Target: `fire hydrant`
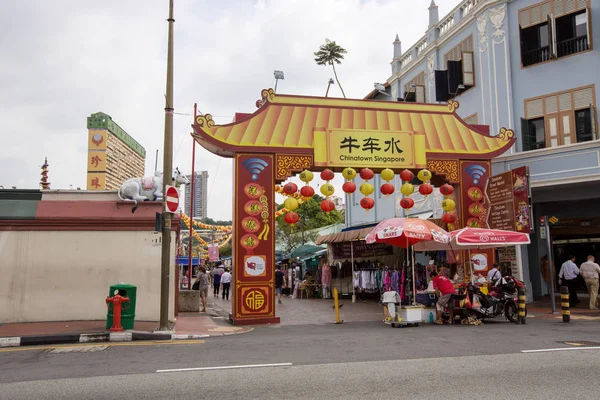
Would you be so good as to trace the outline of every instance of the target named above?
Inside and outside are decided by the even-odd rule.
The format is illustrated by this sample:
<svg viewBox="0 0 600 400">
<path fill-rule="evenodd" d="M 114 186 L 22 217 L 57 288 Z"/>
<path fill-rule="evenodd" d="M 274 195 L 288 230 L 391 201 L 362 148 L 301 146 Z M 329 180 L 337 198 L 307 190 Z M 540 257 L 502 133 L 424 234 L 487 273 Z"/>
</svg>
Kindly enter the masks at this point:
<svg viewBox="0 0 600 400">
<path fill-rule="evenodd" d="M 111 302 L 113 306 L 113 324 L 109 331 L 114 332 L 120 332 L 124 330 L 121 324 L 121 313 L 122 309 L 126 309 L 129 305 L 122 308 L 122 303 L 129 303 L 130 299 L 126 297 L 117 294 L 112 297 L 107 297 L 106 300 L 107 306 L 110 307 Z"/>
</svg>

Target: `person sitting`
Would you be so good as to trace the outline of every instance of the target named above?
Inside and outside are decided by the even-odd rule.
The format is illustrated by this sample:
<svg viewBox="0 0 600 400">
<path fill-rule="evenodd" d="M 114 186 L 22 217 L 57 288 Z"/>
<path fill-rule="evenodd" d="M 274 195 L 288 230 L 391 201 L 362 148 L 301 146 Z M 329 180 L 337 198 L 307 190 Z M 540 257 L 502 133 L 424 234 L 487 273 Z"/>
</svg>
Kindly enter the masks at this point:
<svg viewBox="0 0 600 400">
<path fill-rule="evenodd" d="M 499 264 L 494 262 L 493 267 L 487 274 L 487 279 L 490 283 L 494 283 L 498 280 L 502 278 L 502 274 L 499 269 Z"/>
<path fill-rule="evenodd" d="M 437 313 L 437 318 L 434 324 L 443 325 L 443 320 L 442 316 L 443 312 L 445 306 L 446 307 L 451 300 L 451 296 L 456 293 L 454 286 L 450 280 L 447 277 L 438 275 L 437 271 L 433 270 L 431 273 L 432 280 L 434 289 L 435 289 L 438 297 L 438 301 L 436 305 Z"/>
</svg>

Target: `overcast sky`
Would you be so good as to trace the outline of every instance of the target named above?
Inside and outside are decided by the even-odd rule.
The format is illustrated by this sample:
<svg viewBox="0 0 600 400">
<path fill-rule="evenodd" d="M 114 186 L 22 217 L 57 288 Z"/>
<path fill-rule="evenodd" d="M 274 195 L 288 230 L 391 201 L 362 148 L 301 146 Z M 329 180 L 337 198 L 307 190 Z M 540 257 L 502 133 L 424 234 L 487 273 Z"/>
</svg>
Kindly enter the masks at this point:
<svg viewBox="0 0 600 400">
<path fill-rule="evenodd" d="M 86 117 L 101 110 L 107 114 L 147 149 L 146 175 L 153 172 L 156 149 L 160 149 L 159 170 L 162 164 L 168 0 L 20 0 L 3 2 L 0 12 L 0 107 L 2 137 L 0 155 L 0 186 L 38 189 L 42 162 L 47 155 L 52 189 L 85 188 L 87 141 Z M 391 73 L 392 43 L 398 33 L 405 50 L 424 34 L 427 27 L 429 0 L 175 0 L 175 46 L 174 105 L 176 114 L 174 126 L 174 165 L 187 173 L 191 170 L 191 139 L 189 135 L 194 102 L 200 111 L 213 114 L 218 124 L 230 122 L 235 112 L 254 112 L 261 89 L 274 86 L 273 69 L 284 70 L 286 79 L 278 85 L 278 93 L 324 96 L 328 79 L 333 76 L 330 68 L 315 65 L 313 54 L 327 37 L 349 50 L 345 60 L 337 71 L 347 97 L 362 98 L 372 89 L 374 81 L 385 81 Z M 215 219 L 231 219 L 232 164 L 230 159 L 220 159 L 198 146 L 195 168 L 209 171 L 208 215 Z M 441 18 L 458 4 L 459 0 L 437 0 Z M 332 86 L 330 96 L 341 96 L 338 86 Z"/>
</svg>

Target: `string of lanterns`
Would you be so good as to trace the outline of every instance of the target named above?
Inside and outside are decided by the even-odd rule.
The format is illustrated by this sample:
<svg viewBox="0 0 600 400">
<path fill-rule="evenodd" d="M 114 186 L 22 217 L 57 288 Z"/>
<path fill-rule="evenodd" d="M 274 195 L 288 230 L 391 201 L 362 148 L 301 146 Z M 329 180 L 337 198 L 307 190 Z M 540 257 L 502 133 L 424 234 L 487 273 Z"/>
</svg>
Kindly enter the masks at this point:
<svg viewBox="0 0 600 400">
<path fill-rule="evenodd" d="M 231 233 L 222 237 L 214 241 L 217 243 L 221 242 L 218 247 L 221 248 L 225 247 L 232 237 Z M 197 231 L 191 231 L 194 237 L 200 244 L 202 246 L 208 247 L 209 244 L 199 235 Z M 190 229 L 190 224 L 191 220 L 186 214 L 182 214 L 181 218 L 185 225 Z M 208 251 L 200 246 L 199 250 L 205 253 Z"/>
<path fill-rule="evenodd" d="M 211 225 L 207 224 L 197 221 L 193 221 L 193 223 L 194 227 L 195 227 L 207 230 L 219 231 L 227 233 L 227 232 L 231 232 L 232 228 L 232 226 L 227 226 Z M 182 218 L 182 219 L 186 218 L 190 221 L 190 217 L 187 214 L 183 213 L 181 214 Z"/>
<path fill-rule="evenodd" d="M 285 221 L 292 225 L 299 221 L 299 217 L 295 210 L 303 203 L 314 196 L 315 192 L 309 183 L 314 179 L 314 175 L 311 171 L 305 170 L 299 175 L 300 180 L 305 184 L 298 193 L 298 186 L 291 182 L 282 186 L 276 186 L 276 192 L 288 197 L 284 202 L 284 207 L 275 213 L 276 218 L 285 215 Z M 357 186 L 354 180 L 358 175 L 364 181 L 358 189 L 364 197 L 360 200 L 360 206 L 368 212 L 375 206 L 375 200 L 371 195 L 376 191 L 371 181 L 376 174 L 369 168 L 362 168 L 359 173 L 353 168 L 347 167 L 342 172 L 345 181 L 342 187 L 343 192 L 349 195 L 356 192 Z M 403 197 L 400 201 L 400 206 L 407 211 L 415 206 L 415 201 L 411 196 L 415 191 L 415 186 L 411 183 L 415 178 L 414 172 L 406 168 L 399 174 L 402 182 L 400 189 Z M 335 188 L 330 182 L 336 176 L 331 169 L 325 169 L 320 174 L 320 178 L 325 182 L 320 188 L 320 192 L 325 198 L 320 205 L 321 210 L 328 213 L 335 209 L 335 203 L 329 198 L 335 193 Z M 440 192 L 444 197 L 441 205 L 444 212 L 442 218 L 443 222 L 450 224 L 456 222 L 455 203 L 451 196 L 455 190 L 451 184 L 445 184 L 440 187 Z M 422 182 L 418 186 L 418 192 L 426 198 L 432 194 L 434 189 L 430 182 L 433 174 L 425 168 L 417 172 L 417 179 Z M 392 169 L 386 168 L 380 172 L 380 177 L 384 182 L 380 188 L 380 192 L 387 197 L 393 194 L 396 189 L 393 184 L 395 174 Z"/>
</svg>

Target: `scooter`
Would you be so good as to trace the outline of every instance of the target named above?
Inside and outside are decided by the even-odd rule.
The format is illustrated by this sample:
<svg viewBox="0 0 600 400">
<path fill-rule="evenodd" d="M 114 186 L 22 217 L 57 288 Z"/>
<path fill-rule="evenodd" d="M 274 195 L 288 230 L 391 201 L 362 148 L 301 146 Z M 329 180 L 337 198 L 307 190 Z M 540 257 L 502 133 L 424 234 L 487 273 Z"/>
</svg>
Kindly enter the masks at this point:
<svg viewBox="0 0 600 400">
<path fill-rule="evenodd" d="M 483 319 L 494 318 L 503 314 L 511 323 L 518 323 L 518 288 L 524 288 L 524 284 L 511 276 L 507 276 L 498 280 L 491 288 L 489 294 L 482 293 L 479 287 L 471 283 L 467 284 L 467 292 L 471 305 L 470 312 L 477 317 Z"/>
</svg>

